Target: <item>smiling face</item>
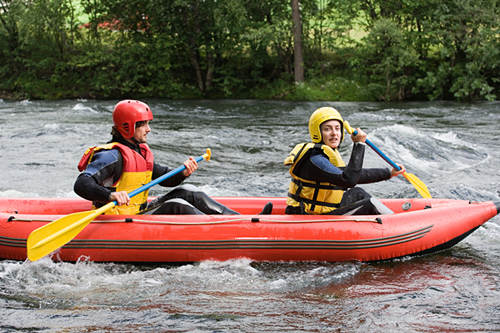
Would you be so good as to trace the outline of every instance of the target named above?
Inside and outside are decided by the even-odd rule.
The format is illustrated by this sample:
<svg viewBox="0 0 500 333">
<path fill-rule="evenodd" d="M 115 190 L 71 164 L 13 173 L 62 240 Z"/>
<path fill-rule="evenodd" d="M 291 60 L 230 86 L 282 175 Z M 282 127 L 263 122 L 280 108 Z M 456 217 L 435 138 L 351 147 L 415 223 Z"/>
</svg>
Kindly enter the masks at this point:
<svg viewBox="0 0 500 333">
<path fill-rule="evenodd" d="M 320 125 L 320 129 L 322 137 L 322 142 L 327 145 L 333 149 L 337 148 L 341 142 L 342 136 L 342 127 L 341 123 L 337 120 L 330 120 L 325 122 Z"/>
<path fill-rule="evenodd" d="M 149 125 L 150 121 L 146 121 L 136 122 L 136 127 L 134 132 L 133 139 L 138 143 L 146 143 L 147 141 L 147 135 L 151 130 L 150 126 Z"/>
</svg>

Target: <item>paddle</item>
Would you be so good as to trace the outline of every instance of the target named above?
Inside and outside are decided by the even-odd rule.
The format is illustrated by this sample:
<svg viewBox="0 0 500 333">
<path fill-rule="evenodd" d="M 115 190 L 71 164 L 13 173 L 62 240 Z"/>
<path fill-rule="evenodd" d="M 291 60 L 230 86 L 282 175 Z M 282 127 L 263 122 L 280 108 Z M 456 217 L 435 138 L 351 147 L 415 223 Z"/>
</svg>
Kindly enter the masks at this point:
<svg viewBox="0 0 500 333">
<path fill-rule="evenodd" d="M 427 187 L 418 177 L 413 174 L 408 173 L 405 171 L 403 175 L 414 187 L 419 193 L 423 198 L 432 198 L 430 193 Z M 368 139 L 364 142 L 371 147 L 374 151 L 394 168 L 398 171 L 402 169 L 395 163 L 386 155 L 380 150 Z M 348 122 L 344 120 L 344 125 L 348 133 L 356 135 L 358 132 L 351 128 Z"/>
<path fill-rule="evenodd" d="M 98 216 L 115 206 L 118 202 L 114 201 L 94 210 L 79 212 L 70 214 L 49 223 L 31 232 L 27 241 L 27 254 L 30 261 L 35 261 L 63 246 L 75 237 L 93 220 Z M 132 197 L 173 176 L 187 168 L 183 165 L 130 192 L 128 197 Z M 194 159 L 199 162 L 204 159 L 209 161 L 211 156 L 211 150 L 207 148 L 206 153 Z"/>
</svg>

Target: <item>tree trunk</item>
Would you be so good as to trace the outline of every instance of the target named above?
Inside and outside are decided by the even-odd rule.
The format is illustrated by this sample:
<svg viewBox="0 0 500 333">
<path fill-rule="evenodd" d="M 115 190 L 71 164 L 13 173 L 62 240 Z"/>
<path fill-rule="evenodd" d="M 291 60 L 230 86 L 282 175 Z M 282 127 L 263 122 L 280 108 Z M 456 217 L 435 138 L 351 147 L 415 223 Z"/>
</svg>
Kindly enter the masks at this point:
<svg viewBox="0 0 500 333">
<path fill-rule="evenodd" d="M 210 50 L 209 50 L 206 57 L 207 63 L 207 67 L 205 83 L 205 91 L 207 92 L 212 88 L 213 76 L 215 68 L 215 62 L 214 58 L 215 58 Z"/>
<path fill-rule="evenodd" d="M 9 10 L 7 2 L 0 1 L 0 22 L 3 26 L 7 33 L 7 38 L 9 50 L 13 53 L 19 46 L 19 33 L 18 29 L 17 24 L 12 18 L 7 15 Z"/>
<path fill-rule="evenodd" d="M 292 12 L 293 33 L 294 41 L 294 77 L 296 83 L 304 82 L 304 64 L 303 60 L 302 39 L 302 26 L 300 12 L 299 4 L 299 0 L 291 0 Z"/>
<path fill-rule="evenodd" d="M 196 51 L 190 48 L 188 48 L 188 53 L 190 61 L 195 71 L 198 87 L 201 92 L 204 92 L 204 82 L 203 80 L 201 68 L 199 62 L 197 58 Z"/>
</svg>

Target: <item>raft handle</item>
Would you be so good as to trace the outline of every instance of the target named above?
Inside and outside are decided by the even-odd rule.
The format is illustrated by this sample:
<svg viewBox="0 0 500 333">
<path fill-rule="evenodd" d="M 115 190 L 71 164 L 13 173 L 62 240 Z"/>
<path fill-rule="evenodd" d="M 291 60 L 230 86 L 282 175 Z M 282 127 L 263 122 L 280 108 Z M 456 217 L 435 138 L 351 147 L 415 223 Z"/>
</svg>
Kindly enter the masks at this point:
<svg viewBox="0 0 500 333">
<path fill-rule="evenodd" d="M 411 202 L 408 201 L 406 202 L 403 204 L 402 203 L 402 207 L 403 211 L 407 211 L 411 209 L 412 205 Z"/>
</svg>

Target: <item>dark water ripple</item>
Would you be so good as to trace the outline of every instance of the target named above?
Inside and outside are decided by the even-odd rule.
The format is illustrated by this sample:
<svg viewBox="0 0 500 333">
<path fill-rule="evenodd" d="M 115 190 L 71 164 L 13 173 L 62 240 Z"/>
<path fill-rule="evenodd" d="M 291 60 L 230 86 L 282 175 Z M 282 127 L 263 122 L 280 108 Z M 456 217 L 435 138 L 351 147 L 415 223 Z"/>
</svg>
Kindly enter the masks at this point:
<svg viewBox="0 0 500 333">
<path fill-rule="evenodd" d="M 284 332 L 437 332 L 500 332 L 499 247 L 500 221 L 497 216 L 450 250 L 429 256 L 378 263 L 253 263 L 243 259 L 225 262 L 205 262 L 183 266 L 100 264 L 83 261 L 76 264 L 56 263 L 43 259 L 34 263 L 0 260 L 0 332 L 71 332 Z M 313 109 L 326 104 L 336 106 L 351 124 L 365 129 L 373 142 L 395 161 L 401 162 L 427 184 L 434 197 L 500 201 L 500 126 L 500 102 L 465 104 L 445 102 L 421 103 L 295 103 L 272 101 L 187 101 L 150 100 L 155 116 L 149 140 L 157 159 L 173 167 L 180 165 L 188 155 L 198 156 L 211 147 L 214 160 L 204 163 L 190 181 L 212 195 L 285 195 L 289 175 L 281 163 L 294 144 L 308 139 L 306 122 Z M 46 101 L 0 102 L 0 196 L 35 197 L 40 196 L 73 197 L 72 186 L 77 173 L 76 165 L 82 153 L 89 145 L 109 140 L 111 114 L 115 101 Z M 366 185 L 367 190 L 380 197 L 413 197 L 418 195 L 407 181 L 397 178 L 380 185 Z M 375 153 L 366 152 L 366 166 L 386 166 Z M 340 149 L 345 155 L 352 149 L 348 138 Z M 160 188 L 153 188 L 152 194 L 163 193 Z"/>
</svg>

